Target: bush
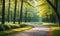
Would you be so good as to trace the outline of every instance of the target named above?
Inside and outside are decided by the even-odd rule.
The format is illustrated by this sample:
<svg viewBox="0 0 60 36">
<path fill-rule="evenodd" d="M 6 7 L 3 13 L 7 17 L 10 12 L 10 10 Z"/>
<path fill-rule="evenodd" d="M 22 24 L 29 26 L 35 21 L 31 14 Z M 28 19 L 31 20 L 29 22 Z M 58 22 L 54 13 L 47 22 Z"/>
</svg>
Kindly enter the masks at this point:
<svg viewBox="0 0 60 36">
<path fill-rule="evenodd" d="M 25 24 L 21 24 L 20 27 L 24 27 L 28 25 Z"/>
<path fill-rule="evenodd" d="M 12 29 L 18 28 L 21 27 L 17 24 L 12 24 L 14 25 L 10 25 Z"/>
<path fill-rule="evenodd" d="M 0 24 L 0 31 L 6 30 L 5 29 L 4 24 Z"/>
<path fill-rule="evenodd" d="M 11 28 L 11 26 L 7 25 L 4 25 L 5 29 L 6 30 L 12 29 Z"/>
<path fill-rule="evenodd" d="M 15 26 L 10 25 L 11 28 L 14 29 L 15 29 Z"/>
<path fill-rule="evenodd" d="M 21 25 L 17 24 L 0 24 L 0 31 L 12 29 L 23 27 L 28 26 L 25 24 L 19 24 Z"/>
<path fill-rule="evenodd" d="M 16 28 L 20 28 L 20 26 L 18 25 L 13 26 Z"/>
</svg>

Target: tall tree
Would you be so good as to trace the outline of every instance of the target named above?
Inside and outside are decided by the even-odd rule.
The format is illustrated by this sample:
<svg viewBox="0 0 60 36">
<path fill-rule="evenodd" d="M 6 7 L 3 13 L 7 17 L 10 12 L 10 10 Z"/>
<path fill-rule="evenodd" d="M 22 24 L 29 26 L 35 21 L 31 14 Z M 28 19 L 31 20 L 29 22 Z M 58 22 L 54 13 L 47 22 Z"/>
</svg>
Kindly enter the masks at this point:
<svg viewBox="0 0 60 36">
<path fill-rule="evenodd" d="M 30 3 L 32 2 L 28 2 L 33 0 L 19 0 L 21 1 L 21 5 L 20 14 L 19 25 L 21 21 L 22 23 L 22 14 L 23 6 L 23 2 L 24 2 L 33 7 L 35 7 Z"/>
<path fill-rule="evenodd" d="M 2 24 L 6 23 L 5 22 L 5 0 L 1 0 L 3 1 L 2 6 Z"/>
<path fill-rule="evenodd" d="M 25 23 L 27 20 L 27 9 L 26 7 L 25 18 Z"/>
<path fill-rule="evenodd" d="M 20 9 L 18 4 L 18 18 L 20 15 L 19 11 L 20 13 L 19 9 Z M 19 17 L 18 19 L 18 25 L 19 23 Z"/>
<path fill-rule="evenodd" d="M 23 0 L 21 0 L 21 5 L 20 14 L 19 25 L 20 23 L 21 21 L 22 23 L 22 16 L 23 4 Z"/>
<path fill-rule="evenodd" d="M 16 11 L 17 7 L 16 9 L 17 5 L 17 0 L 15 0 L 15 4 L 14 13 L 14 18 L 13 22 L 15 25 L 16 17 Z"/>
<path fill-rule="evenodd" d="M 9 0 L 9 4 L 8 7 L 9 5 L 8 10 L 8 24 L 10 20 L 10 0 Z"/>
<path fill-rule="evenodd" d="M 10 14 L 11 16 L 11 22 L 12 20 L 12 10 Z"/>
<path fill-rule="evenodd" d="M 53 8 L 59 20 L 59 27 L 60 27 L 60 17 L 58 13 L 58 0 L 54 0 L 55 3 L 54 3 L 54 5 L 49 0 L 46 1 L 51 5 L 52 8 Z M 56 5 L 54 6 L 54 5 Z"/>
</svg>

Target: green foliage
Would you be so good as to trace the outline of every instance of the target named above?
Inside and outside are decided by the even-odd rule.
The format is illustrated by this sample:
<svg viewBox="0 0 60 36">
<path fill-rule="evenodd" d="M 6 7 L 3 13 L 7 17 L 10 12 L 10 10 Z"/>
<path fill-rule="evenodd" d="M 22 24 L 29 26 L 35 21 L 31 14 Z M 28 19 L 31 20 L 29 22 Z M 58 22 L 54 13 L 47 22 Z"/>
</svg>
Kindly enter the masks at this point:
<svg viewBox="0 0 60 36">
<path fill-rule="evenodd" d="M 50 27 L 58 27 L 58 24 L 52 23 L 43 23 L 42 25 Z"/>
<path fill-rule="evenodd" d="M 52 12 L 54 12 L 54 10 L 52 8 L 47 2 L 45 2 L 39 5 L 39 6 L 37 7 L 37 9 L 39 12 L 38 12 L 38 15 L 43 18 L 47 18 L 47 16 L 50 17 L 50 15 L 52 15 Z M 42 4 L 44 4 L 43 6 Z M 43 1 L 40 1 L 43 2 Z M 46 16 L 47 15 L 47 16 Z"/>
<path fill-rule="evenodd" d="M 21 24 L 20 27 L 24 27 L 29 25 L 23 24 Z"/>
<path fill-rule="evenodd" d="M 0 31 L 0 36 L 4 36 L 8 34 L 19 32 L 30 29 L 31 28 L 33 27 L 29 25 L 21 28 L 12 29 L 10 30 Z"/>
<path fill-rule="evenodd" d="M 29 25 L 24 24 L 18 25 L 20 24 L 0 24 L 0 31 L 9 30 L 19 28 L 24 27 Z"/>
<path fill-rule="evenodd" d="M 53 32 L 53 36 L 60 36 L 60 30 L 54 30 Z"/>
<path fill-rule="evenodd" d="M 15 24 L 11 25 L 10 25 L 12 29 L 18 28 L 21 27 L 17 24 L 13 25 Z"/>
<path fill-rule="evenodd" d="M 13 28 L 9 25 L 4 24 L 5 30 L 8 30 Z"/>
<path fill-rule="evenodd" d="M 4 25 L 2 24 L 0 24 L 0 31 L 4 31 L 5 29 Z"/>
<path fill-rule="evenodd" d="M 23 16 L 22 17 L 24 22 L 25 18 L 24 20 L 26 8 L 29 10 L 27 12 L 29 13 L 27 15 L 29 20 L 32 20 L 33 18 L 38 20 L 39 19 L 35 17 L 37 17 L 46 18 L 50 19 L 50 16 L 53 20 L 53 17 L 49 15 L 53 15 L 56 16 L 56 13 L 55 15 L 54 11 L 50 5 L 45 1 L 47 0 L 37 0 L 36 3 L 37 1 L 37 6 L 36 7 L 32 7 L 33 4 L 34 6 L 34 1 L 32 0 L 24 0 L 23 5 L 24 3 L 23 8 Z M 16 21 L 19 21 L 20 16 L 21 4 L 21 0 L 17 0 L 17 6 L 16 4 L 17 8 L 17 10 L 16 13 L 17 11 L 16 16 Z M 9 16 L 13 18 L 10 18 L 10 21 L 12 19 L 13 21 L 14 12 L 14 8 L 15 2 L 14 1 L 16 0 L 9 0 L 11 1 L 10 4 L 10 15 Z M 8 10 L 9 4 L 8 0 L 5 0 L 5 6 L 6 4 L 5 9 L 5 20 L 9 21 L 8 20 L 8 17 L 7 19 L 8 14 Z M 0 19 L 2 18 L 2 0 L 0 0 Z M 54 0 L 49 0 L 53 3 L 51 4 L 54 4 Z M 34 14 L 36 13 L 37 15 Z M 58 6 L 60 6 L 59 4 Z M 52 14 L 53 12 L 54 14 Z M 28 3 L 28 1 L 29 1 L 29 2 Z M 58 3 L 59 3 L 59 2 L 58 1 Z M 31 6 L 31 4 L 32 4 L 32 5 Z M 59 9 L 59 8 L 58 7 L 58 9 Z M 59 10 L 58 11 L 59 13 Z M 36 12 L 36 11 L 37 11 L 38 12 Z M 34 12 L 34 13 L 33 14 L 33 12 Z M 12 13 L 12 16 L 11 15 Z M 49 17 L 47 17 L 47 16 L 48 16 Z M 55 18 L 55 17 L 54 16 L 54 18 Z M 2 20 L 0 20 L 0 21 L 1 21 Z M 35 21 L 36 21 L 36 20 L 35 19 Z"/>
<path fill-rule="evenodd" d="M 60 0 L 58 0 L 58 12 L 60 16 Z"/>
</svg>

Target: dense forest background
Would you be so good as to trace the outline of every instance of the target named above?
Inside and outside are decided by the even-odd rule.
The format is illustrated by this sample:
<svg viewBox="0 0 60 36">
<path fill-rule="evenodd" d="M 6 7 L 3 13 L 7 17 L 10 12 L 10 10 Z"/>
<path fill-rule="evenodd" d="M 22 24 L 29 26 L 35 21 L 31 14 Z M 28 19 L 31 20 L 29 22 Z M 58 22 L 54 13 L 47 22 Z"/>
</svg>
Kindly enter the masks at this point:
<svg viewBox="0 0 60 36">
<path fill-rule="evenodd" d="M 50 4 L 45 0 L 22 0 L 24 1 L 20 0 L 5 0 L 5 11 L 4 12 L 5 18 L 4 18 L 6 22 L 16 22 L 14 21 L 19 22 L 19 20 L 23 22 L 27 22 L 25 21 L 30 22 L 58 22 L 58 19 L 56 14 L 54 10 Z M 1 0 L 0 1 L 0 21 L 2 21 L 2 13 L 3 9 L 2 11 L 3 4 L 3 1 Z M 60 9 L 59 11 L 60 8 L 59 5 L 60 7 L 59 3 L 60 1 L 58 0 L 58 8 L 57 6 L 58 9 L 58 13 L 60 13 Z M 55 6 L 56 6 L 55 4 L 55 0 L 50 0 L 51 3 Z M 23 3 L 23 4 L 22 5 L 22 3 Z"/>
</svg>

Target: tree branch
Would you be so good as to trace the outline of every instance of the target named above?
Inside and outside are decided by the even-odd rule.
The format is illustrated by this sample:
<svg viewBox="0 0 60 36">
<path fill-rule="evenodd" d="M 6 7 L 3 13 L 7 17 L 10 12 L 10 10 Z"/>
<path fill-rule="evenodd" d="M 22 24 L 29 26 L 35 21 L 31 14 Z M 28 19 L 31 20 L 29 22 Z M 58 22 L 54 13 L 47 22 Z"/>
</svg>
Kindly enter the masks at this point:
<svg viewBox="0 0 60 36">
<path fill-rule="evenodd" d="M 58 13 L 58 8 L 57 10 L 58 6 L 58 0 L 55 0 L 55 6 L 48 0 L 47 1 L 51 6 L 54 10 L 58 18 L 59 24 L 59 28 L 60 26 L 60 17 Z"/>
</svg>

